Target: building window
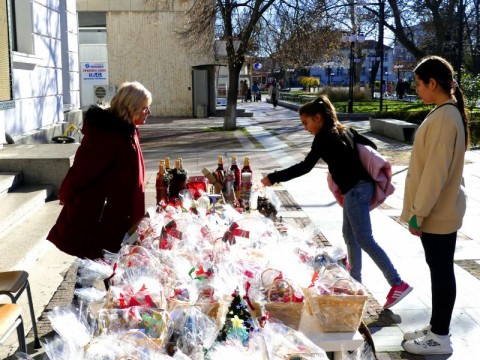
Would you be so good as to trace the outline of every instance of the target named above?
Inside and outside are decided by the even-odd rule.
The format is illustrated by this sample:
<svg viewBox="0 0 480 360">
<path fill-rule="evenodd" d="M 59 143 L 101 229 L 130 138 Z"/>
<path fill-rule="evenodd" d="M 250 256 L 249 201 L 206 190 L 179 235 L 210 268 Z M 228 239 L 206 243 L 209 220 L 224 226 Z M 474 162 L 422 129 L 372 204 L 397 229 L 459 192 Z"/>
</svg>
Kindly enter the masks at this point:
<svg viewBox="0 0 480 360">
<path fill-rule="evenodd" d="M 12 91 L 11 72 L 10 49 L 9 35 L 8 6 L 7 8 L 8 1 L 4 0 L 0 2 L 0 102 L 8 101 L 12 100 Z"/>
<path fill-rule="evenodd" d="M 12 42 L 12 50 L 22 53 L 29 54 L 34 54 L 33 37 L 33 28 L 32 5 L 31 0 L 6 0 L 9 5 L 11 23 L 10 21 L 10 27 Z"/>
</svg>

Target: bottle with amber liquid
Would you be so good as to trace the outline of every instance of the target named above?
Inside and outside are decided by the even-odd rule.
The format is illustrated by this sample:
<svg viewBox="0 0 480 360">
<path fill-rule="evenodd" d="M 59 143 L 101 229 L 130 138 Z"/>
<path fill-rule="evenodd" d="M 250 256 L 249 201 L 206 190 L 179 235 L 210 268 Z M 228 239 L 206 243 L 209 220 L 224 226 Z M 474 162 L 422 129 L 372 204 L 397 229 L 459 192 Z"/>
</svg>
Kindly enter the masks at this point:
<svg viewBox="0 0 480 360">
<path fill-rule="evenodd" d="M 232 172 L 235 178 L 234 183 L 234 191 L 236 191 L 240 190 L 241 182 L 241 172 L 239 167 L 238 166 L 237 162 L 237 158 L 236 156 L 232 156 L 231 163 L 230 171 Z"/>
<path fill-rule="evenodd" d="M 165 171 L 168 173 L 170 173 L 171 170 L 170 165 L 170 159 L 169 157 L 165 157 L 164 159 L 164 163 Z"/>
<path fill-rule="evenodd" d="M 224 167 L 223 160 L 223 156 L 218 156 L 218 165 L 216 170 L 215 170 L 214 174 L 218 182 L 223 186 L 225 186 L 225 179 L 226 173 Z"/>
<path fill-rule="evenodd" d="M 242 167 L 241 173 L 248 173 L 252 174 L 251 176 L 253 176 L 252 168 L 251 170 L 250 164 L 249 157 L 245 157 L 244 159 L 244 163 L 243 168 Z"/>
<path fill-rule="evenodd" d="M 157 205 L 168 202 L 168 176 L 165 169 L 165 162 L 166 161 L 162 160 L 159 163 L 159 170 L 157 174 L 156 181 L 156 195 Z"/>
</svg>

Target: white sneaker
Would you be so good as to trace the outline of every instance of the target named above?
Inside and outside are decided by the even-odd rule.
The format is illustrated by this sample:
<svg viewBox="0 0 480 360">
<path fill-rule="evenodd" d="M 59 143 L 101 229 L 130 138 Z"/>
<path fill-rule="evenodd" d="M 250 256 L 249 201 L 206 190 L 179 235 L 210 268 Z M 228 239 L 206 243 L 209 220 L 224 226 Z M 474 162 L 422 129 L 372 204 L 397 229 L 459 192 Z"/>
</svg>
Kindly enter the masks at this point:
<svg viewBox="0 0 480 360">
<path fill-rule="evenodd" d="M 427 333 L 423 336 L 419 338 L 412 340 L 405 341 L 402 345 L 405 351 L 414 354 L 422 355 L 439 354 L 452 354 L 453 350 L 451 341 L 450 336 L 439 336 L 433 333 L 429 330 L 427 330 Z"/>
<path fill-rule="evenodd" d="M 414 340 L 421 337 L 426 335 L 429 330 L 431 329 L 431 325 L 429 324 L 421 328 L 414 331 L 404 333 L 404 337 L 403 335 L 404 340 L 408 341 L 409 340 Z"/>
</svg>

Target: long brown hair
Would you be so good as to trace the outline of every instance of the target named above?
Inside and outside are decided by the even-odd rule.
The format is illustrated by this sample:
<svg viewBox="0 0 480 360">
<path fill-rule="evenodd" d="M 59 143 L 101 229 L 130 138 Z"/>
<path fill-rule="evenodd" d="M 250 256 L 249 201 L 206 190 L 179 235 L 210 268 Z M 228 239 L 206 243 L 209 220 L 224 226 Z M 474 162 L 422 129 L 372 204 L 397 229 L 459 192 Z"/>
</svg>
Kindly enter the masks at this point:
<svg viewBox="0 0 480 360">
<path fill-rule="evenodd" d="M 467 150 L 470 142 L 469 131 L 469 117 L 466 108 L 466 103 L 464 95 L 458 84 L 453 78 L 454 72 L 452 65 L 444 58 L 437 56 L 427 56 L 421 60 L 414 70 L 415 75 L 426 84 L 429 83 L 430 79 L 434 79 L 444 91 L 454 97 L 456 101 L 456 105 L 461 115 L 465 134 L 465 144 Z"/>
<path fill-rule="evenodd" d="M 306 103 L 300 107 L 298 111 L 300 116 L 302 115 L 313 116 L 320 114 L 323 120 L 323 124 L 322 131 L 328 131 L 332 133 L 337 135 L 341 135 L 346 129 L 345 125 L 340 123 L 337 117 L 336 111 L 334 107 L 326 95 L 321 95 L 313 101 Z"/>
</svg>

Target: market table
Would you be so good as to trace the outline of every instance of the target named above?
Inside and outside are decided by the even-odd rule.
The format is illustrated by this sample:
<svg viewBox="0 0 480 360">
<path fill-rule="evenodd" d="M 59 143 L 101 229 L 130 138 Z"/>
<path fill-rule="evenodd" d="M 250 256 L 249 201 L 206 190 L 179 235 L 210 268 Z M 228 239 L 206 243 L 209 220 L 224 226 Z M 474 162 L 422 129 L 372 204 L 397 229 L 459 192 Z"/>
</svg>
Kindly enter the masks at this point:
<svg viewBox="0 0 480 360">
<path fill-rule="evenodd" d="M 308 313 L 309 312 L 304 308 L 298 330 L 302 332 L 306 336 L 314 343 L 318 346 L 322 348 L 325 352 L 333 354 L 333 360 L 342 360 L 342 350 L 352 351 L 355 350 L 363 344 L 364 340 L 362 336 L 358 331 L 354 332 L 322 332 L 316 319 Z"/>
</svg>

